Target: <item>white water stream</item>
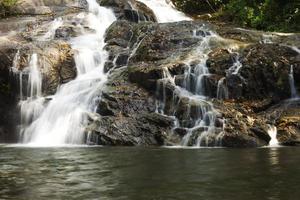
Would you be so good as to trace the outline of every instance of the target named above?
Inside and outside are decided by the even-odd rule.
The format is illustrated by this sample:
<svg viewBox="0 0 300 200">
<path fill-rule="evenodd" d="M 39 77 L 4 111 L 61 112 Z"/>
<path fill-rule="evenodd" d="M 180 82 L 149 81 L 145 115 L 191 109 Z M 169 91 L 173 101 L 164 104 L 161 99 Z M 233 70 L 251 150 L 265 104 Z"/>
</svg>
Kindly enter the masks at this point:
<svg viewBox="0 0 300 200">
<path fill-rule="evenodd" d="M 188 20 L 192 20 L 192 19 L 188 17 L 183 13 L 177 10 L 171 1 L 172 0 L 137 0 L 147 5 L 154 13 L 159 23 L 174 22 Z"/>
<path fill-rule="evenodd" d="M 63 19 L 60 17 L 55 19 L 50 23 L 49 27 L 48 32 L 39 39 L 43 41 L 54 39 L 56 31 L 59 27 L 63 25 Z"/>
<path fill-rule="evenodd" d="M 95 111 L 99 97 L 103 85 L 107 79 L 107 76 L 104 72 L 103 68 L 108 56 L 104 48 L 105 44 L 104 39 L 105 31 L 116 19 L 112 11 L 106 8 L 99 6 L 96 0 L 87 0 L 89 9 L 89 13 L 81 13 L 77 16 L 77 20 L 80 20 L 84 23 L 78 26 L 81 26 L 82 34 L 70 41 L 72 47 L 75 52 L 75 59 L 78 77 L 76 79 L 60 87 L 55 95 L 52 96 L 46 107 L 39 113 L 38 117 L 31 119 L 31 123 L 23 132 L 23 142 L 36 146 L 57 146 L 65 144 L 81 144 L 85 143 L 84 126 L 87 122 L 88 113 Z M 47 39 L 54 32 L 57 24 L 63 23 L 59 20 L 53 26 L 46 35 Z M 30 76 L 35 77 L 37 74 L 36 68 L 31 68 Z M 33 84 L 30 88 L 36 88 Z M 26 110 L 31 109 L 27 105 Z M 39 89 L 36 93 L 41 93 Z M 36 83 L 33 79 L 32 83 Z M 35 56 L 31 59 L 35 59 Z"/>
<path fill-rule="evenodd" d="M 291 94 L 291 99 L 295 99 L 299 98 L 299 96 L 296 89 L 294 78 L 294 73 L 293 66 L 292 64 L 290 68 L 289 79 Z"/>
<path fill-rule="evenodd" d="M 279 143 L 277 139 L 277 128 L 274 126 L 270 126 L 269 131 L 268 129 L 268 133 L 271 138 L 270 143 L 269 141 L 269 146 L 271 147 L 275 147 L 279 146 Z"/>
</svg>

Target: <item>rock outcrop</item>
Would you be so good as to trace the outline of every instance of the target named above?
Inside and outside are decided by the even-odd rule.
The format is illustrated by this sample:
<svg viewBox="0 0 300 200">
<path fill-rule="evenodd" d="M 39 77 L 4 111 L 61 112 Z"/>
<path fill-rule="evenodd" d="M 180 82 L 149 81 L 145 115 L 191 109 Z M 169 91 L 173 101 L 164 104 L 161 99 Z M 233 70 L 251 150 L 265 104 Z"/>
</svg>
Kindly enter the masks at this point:
<svg viewBox="0 0 300 200">
<path fill-rule="evenodd" d="M 95 113 L 89 113 L 89 125 L 84 129 L 91 144 L 112 145 L 179 145 L 189 137 L 185 144 L 189 146 L 196 145 L 235 147 L 256 147 L 268 145 L 270 138 L 268 131 L 270 124 L 278 127 L 278 140 L 285 145 L 296 145 L 300 144 L 299 103 L 297 99 L 286 101 L 291 97 L 290 82 L 291 65 L 293 67 L 294 83 L 297 91 L 300 87 L 300 56 L 295 47 L 299 47 L 299 34 L 283 35 L 275 33 L 266 33 L 208 24 L 202 21 L 191 21 L 157 24 L 155 15 L 145 4 L 132 0 L 101 0 L 100 4 L 111 8 L 119 19 L 113 23 L 107 31 L 105 41 L 109 57 L 104 69 L 109 75 L 108 81 L 97 97 L 101 97 Z M 3 32 L 0 36 L 0 97 L 4 100 L 0 102 L 0 112 L 4 114 L 0 122 L 0 141 L 15 141 L 18 118 L 17 104 L 19 99 L 19 81 L 11 73 L 14 59 L 18 49 L 20 54 L 15 69 L 21 71 L 28 66 L 30 55 L 37 53 L 39 68 L 43 77 L 43 95 L 53 95 L 58 87 L 76 77 L 74 54 L 69 42 L 71 38 L 76 37 L 79 31 L 78 26 L 84 22 L 76 15 L 87 8 L 86 1 L 40 1 L 36 7 L 33 0 L 20 3 L 17 12 L 22 15 L 38 15 L 0 21 L 0 26 Z M 63 21 L 48 38 L 43 37 L 54 19 L 59 18 Z M 207 67 L 208 71 L 201 78 L 201 93 L 199 93 L 199 79 L 198 75 L 199 65 Z M 214 122 L 210 125 L 198 127 L 196 125 L 201 117 L 204 123 Z M 84 27 L 85 32 L 93 31 Z M 205 141 L 200 139 L 205 134 Z"/>
<path fill-rule="evenodd" d="M 138 1 L 132 0 L 102 0 L 98 3 L 102 6 L 108 7 L 112 8 L 115 14 L 119 20 L 127 20 L 133 22 L 150 21 L 155 22 L 157 21 L 155 16 L 152 10 L 150 9 L 144 4 Z"/>
<path fill-rule="evenodd" d="M 163 145 L 168 132 L 172 128 L 174 120 L 172 118 L 160 115 L 155 113 L 155 99 L 144 89 L 135 84 L 130 82 L 128 78 L 128 70 L 124 69 L 117 69 L 113 72 L 111 74 L 104 90 L 101 95 L 101 100 L 99 104 L 97 113 L 101 116 L 95 120 L 91 119 L 91 123 L 87 128 L 87 132 L 92 135 L 92 141 L 98 144 L 105 145 L 125 145 L 129 146 L 138 145 Z"/>
</svg>

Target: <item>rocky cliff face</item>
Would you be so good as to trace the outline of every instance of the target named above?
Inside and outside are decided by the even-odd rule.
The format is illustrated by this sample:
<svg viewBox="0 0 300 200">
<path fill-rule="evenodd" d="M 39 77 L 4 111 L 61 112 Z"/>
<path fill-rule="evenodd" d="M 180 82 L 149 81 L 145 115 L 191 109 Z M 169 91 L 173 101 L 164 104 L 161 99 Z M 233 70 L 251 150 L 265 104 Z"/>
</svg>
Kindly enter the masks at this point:
<svg viewBox="0 0 300 200">
<path fill-rule="evenodd" d="M 99 3 L 114 10 L 118 19 L 106 32 L 106 49 L 109 53 L 109 59 L 104 68 L 109 75 L 108 81 L 100 94 L 101 98 L 96 113 L 90 113 L 89 124 L 85 129 L 91 143 L 106 145 L 179 145 L 188 135 L 189 139 L 185 145 L 193 145 L 197 144 L 211 146 L 218 145 L 230 147 L 253 147 L 267 145 L 270 139 L 267 132 L 270 124 L 278 126 L 278 138 L 280 142 L 290 145 L 298 144 L 300 140 L 299 109 L 298 101 L 287 101 L 291 95 L 289 74 L 292 65 L 296 89 L 300 88 L 300 56 L 295 47 L 300 47 L 300 34 L 281 35 L 274 33 L 270 34 L 233 28 L 223 27 L 200 21 L 194 21 L 158 24 L 152 11 L 143 4 L 133 0 L 127 1 L 104 0 Z M 85 0 L 75 5 L 73 1 L 56 2 L 44 1 L 37 7 L 30 9 L 31 1 L 27 1 L 18 8 L 25 14 L 36 14 L 40 7 L 49 10 L 41 14 L 51 14 L 56 19 L 60 17 L 65 21 L 47 38 L 42 38 L 48 30 L 52 17 L 43 15 L 21 17 L 0 21 L 0 27 L 3 32 L 0 36 L 0 95 L 1 99 L 0 110 L 4 117 L 0 121 L 0 139 L 14 141 L 17 130 L 18 118 L 17 104 L 19 96 L 19 80 L 11 73 L 14 59 L 18 49 L 20 53 L 17 69 L 21 70 L 28 65 L 30 55 L 34 52 L 38 54 L 43 78 L 43 95 L 50 95 L 55 93 L 58 87 L 76 77 L 76 69 L 72 51 L 68 41 L 77 34 L 77 21 L 69 20 L 80 11 L 86 9 Z M 200 110 L 204 107 L 213 108 L 214 114 L 213 135 L 207 135 L 203 144 L 199 140 L 204 132 L 209 132 L 204 128 L 193 128 L 200 115 L 207 111 Z M 205 102 L 195 101 L 185 95 L 178 95 L 178 89 L 183 90 L 190 94 L 197 95 L 197 65 L 204 64 L 210 70 L 201 80 Z M 163 103 L 163 114 L 158 112 L 158 106 Z M 169 81 L 165 81 L 166 75 L 172 77 Z M 205 44 L 205 51 L 198 49 Z"/>
</svg>

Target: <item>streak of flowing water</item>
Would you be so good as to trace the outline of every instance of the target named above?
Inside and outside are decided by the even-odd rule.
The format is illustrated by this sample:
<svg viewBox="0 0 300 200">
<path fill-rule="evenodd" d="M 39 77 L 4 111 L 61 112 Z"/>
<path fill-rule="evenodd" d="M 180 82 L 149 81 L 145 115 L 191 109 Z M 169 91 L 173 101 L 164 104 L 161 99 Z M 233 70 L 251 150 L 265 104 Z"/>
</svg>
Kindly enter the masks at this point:
<svg viewBox="0 0 300 200">
<path fill-rule="evenodd" d="M 22 90 L 23 86 L 22 79 L 23 81 L 23 72 L 21 71 L 19 71 L 20 55 L 20 50 L 18 50 L 14 57 L 13 61 L 13 65 L 11 69 L 12 74 L 15 75 L 19 76 L 19 85 L 20 93 L 19 91 L 20 100 L 24 99 L 23 98 L 23 94 Z"/>
<path fill-rule="evenodd" d="M 155 14 L 157 19 L 159 23 L 174 22 L 188 20 L 192 20 L 184 14 L 177 10 L 171 1 L 172 0 L 137 0 L 145 4 L 151 9 L 152 9 Z"/>
<path fill-rule="evenodd" d="M 291 48 L 299 54 L 300 54 L 300 49 L 294 46 L 292 47 Z"/>
<path fill-rule="evenodd" d="M 40 38 L 40 40 L 44 41 L 45 40 L 49 40 L 54 39 L 56 30 L 61 26 L 63 25 L 63 19 L 61 17 L 54 19 L 51 23 L 49 29 L 47 33 Z"/>
<path fill-rule="evenodd" d="M 37 54 L 33 54 L 31 57 L 28 70 L 29 78 L 28 90 L 30 93 L 26 96 L 33 97 L 40 97 L 42 93 L 42 77 L 41 73 L 39 69 L 38 62 L 38 58 Z"/>
<path fill-rule="evenodd" d="M 53 146 L 67 144 L 80 144 L 85 143 L 84 126 L 87 123 L 88 113 L 95 111 L 101 90 L 108 76 L 104 73 L 103 67 L 108 56 L 104 48 L 105 44 L 104 39 L 105 31 L 116 19 L 112 11 L 106 8 L 99 6 L 96 0 L 87 0 L 89 11 L 88 13 L 81 13 L 76 17 L 83 22 L 82 29 L 82 34 L 70 41 L 72 47 L 75 51 L 75 59 L 77 71 L 77 78 L 69 83 L 62 85 L 52 99 L 38 117 L 25 130 L 23 134 L 25 136 L 23 142 L 38 146 Z"/>
<path fill-rule="evenodd" d="M 240 70 L 243 66 L 239 59 L 239 55 L 236 55 L 235 59 L 234 57 L 235 60 L 232 66 L 228 69 L 228 73 L 236 75 L 238 74 Z"/>
<path fill-rule="evenodd" d="M 291 65 L 290 69 L 289 78 L 290 88 L 291 94 L 291 98 L 294 99 L 298 98 L 299 97 L 295 86 L 294 75 L 293 65 Z"/>
<path fill-rule="evenodd" d="M 226 77 L 221 78 L 218 82 L 217 89 L 217 99 L 228 99 L 229 97 L 228 90 L 227 86 L 225 82 L 226 81 Z"/>
<path fill-rule="evenodd" d="M 39 64 L 38 55 L 34 53 L 31 57 L 28 66 L 20 72 L 19 73 L 20 79 L 19 77 L 20 85 L 20 100 L 19 104 L 21 112 L 21 124 L 20 131 L 21 139 L 28 137 L 24 134 L 27 127 L 30 126 L 31 122 L 37 119 L 37 118 L 40 114 L 44 108 L 43 103 L 44 105 L 44 99 L 42 96 L 42 75 L 39 68 Z M 28 77 L 27 85 L 27 89 L 23 95 L 24 90 L 23 87 L 23 80 L 25 76 Z"/>
<path fill-rule="evenodd" d="M 268 133 L 271 138 L 270 143 L 269 141 L 269 146 L 274 147 L 279 146 L 279 143 L 277 139 L 277 127 L 273 126 L 269 126 L 271 127 L 269 128 Z"/>
<path fill-rule="evenodd" d="M 241 68 L 243 67 L 242 63 L 240 61 L 238 53 L 234 58 L 234 62 L 232 66 L 226 71 L 226 77 L 221 78 L 218 82 L 217 89 L 217 99 L 228 99 L 229 97 L 229 93 L 228 88 L 226 82 L 227 80 L 225 79 L 229 76 L 227 75 L 237 75 L 241 78 L 243 79 L 239 73 Z"/>
</svg>

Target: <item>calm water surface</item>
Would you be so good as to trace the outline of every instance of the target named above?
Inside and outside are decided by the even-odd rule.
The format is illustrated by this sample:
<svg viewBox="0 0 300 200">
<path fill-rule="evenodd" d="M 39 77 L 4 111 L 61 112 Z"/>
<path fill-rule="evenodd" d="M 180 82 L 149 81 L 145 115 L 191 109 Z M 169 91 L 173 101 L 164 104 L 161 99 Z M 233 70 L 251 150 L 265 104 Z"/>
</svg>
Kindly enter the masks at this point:
<svg viewBox="0 0 300 200">
<path fill-rule="evenodd" d="M 0 146 L 0 199 L 115 199 L 124 199 L 137 200 L 150 199 L 154 200 L 177 199 L 187 200 L 196 199 L 214 200 L 219 199 L 238 200 L 263 199 L 272 200 L 287 199 L 295 200 L 300 199 L 300 148 L 282 148 L 242 149 L 186 149 L 146 148 L 117 148 L 89 147 L 81 148 L 77 147 L 71 148 L 32 148 Z"/>
</svg>

